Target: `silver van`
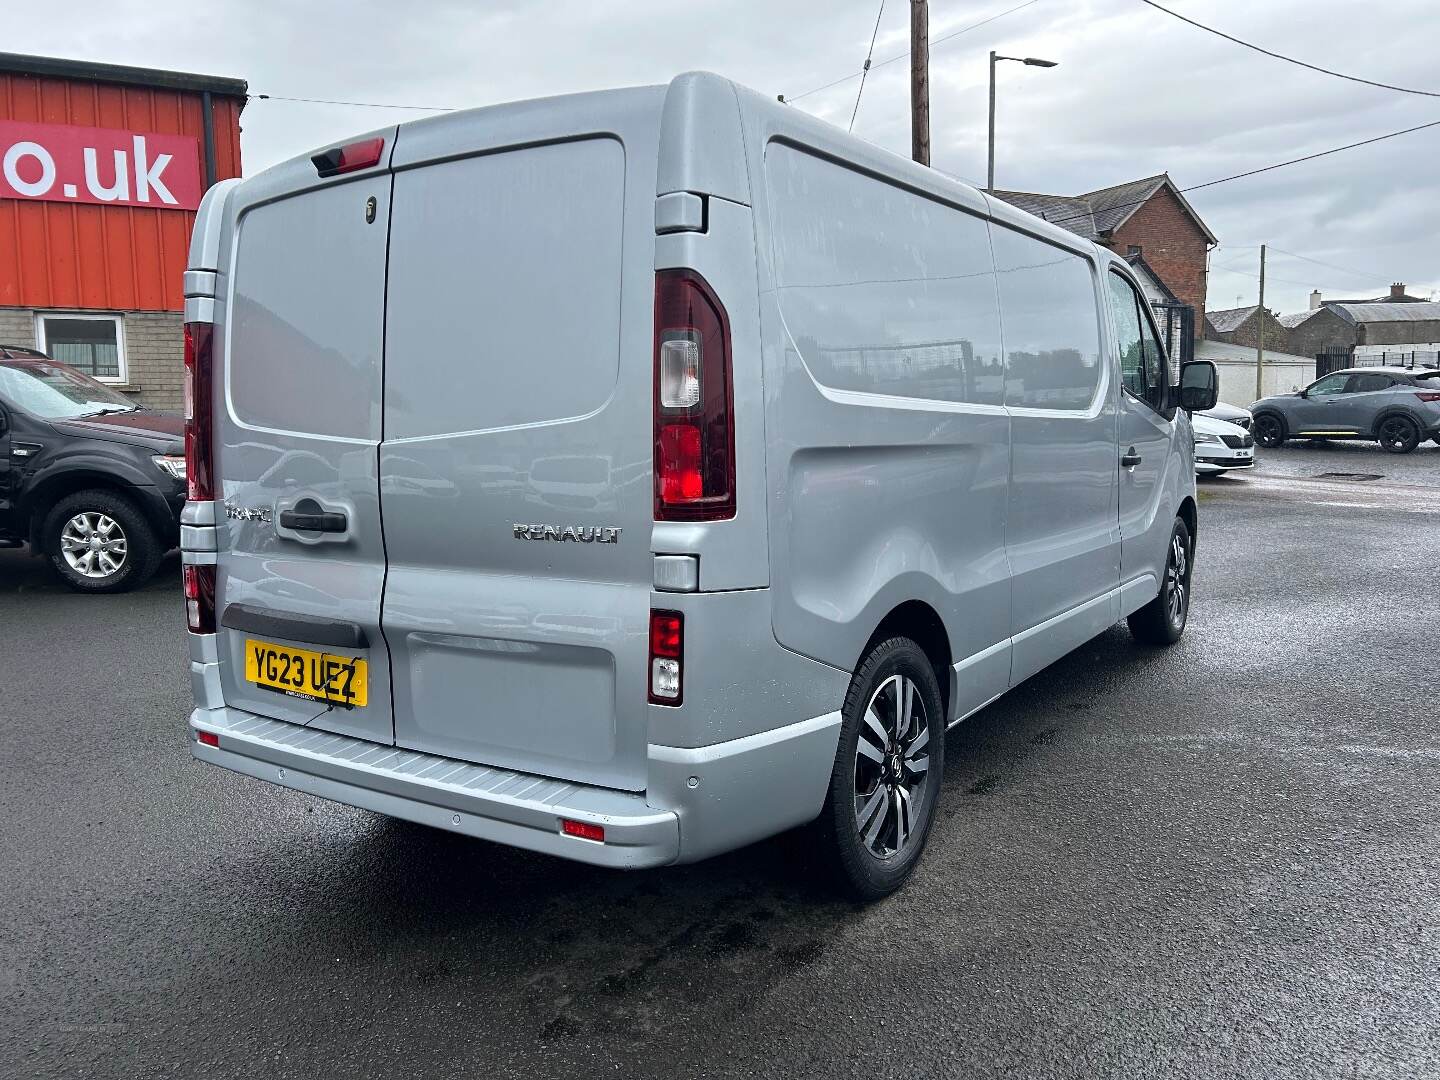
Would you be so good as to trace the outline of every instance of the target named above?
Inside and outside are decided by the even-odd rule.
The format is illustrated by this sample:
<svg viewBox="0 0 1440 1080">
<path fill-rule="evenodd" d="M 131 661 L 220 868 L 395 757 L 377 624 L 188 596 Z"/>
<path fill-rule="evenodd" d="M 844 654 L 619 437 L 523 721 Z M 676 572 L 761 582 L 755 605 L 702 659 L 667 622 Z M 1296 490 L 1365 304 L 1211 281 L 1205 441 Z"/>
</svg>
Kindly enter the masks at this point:
<svg viewBox="0 0 1440 1080">
<path fill-rule="evenodd" d="M 1123 261 L 1076 236 L 712 74 L 686 74 L 663 86 L 518 102 L 394 126 L 211 190 L 198 214 L 186 277 L 189 491 L 182 538 L 197 759 L 313 795 L 510 845 L 617 868 L 691 862 L 806 823 L 850 890 L 878 898 L 904 881 L 927 838 L 944 773 L 944 731 L 1125 616 L 1142 642 L 1173 643 L 1185 628 L 1197 528 L 1189 410 L 1215 404 L 1214 366 L 1187 364 L 1175 383 L 1139 288 Z"/>
</svg>

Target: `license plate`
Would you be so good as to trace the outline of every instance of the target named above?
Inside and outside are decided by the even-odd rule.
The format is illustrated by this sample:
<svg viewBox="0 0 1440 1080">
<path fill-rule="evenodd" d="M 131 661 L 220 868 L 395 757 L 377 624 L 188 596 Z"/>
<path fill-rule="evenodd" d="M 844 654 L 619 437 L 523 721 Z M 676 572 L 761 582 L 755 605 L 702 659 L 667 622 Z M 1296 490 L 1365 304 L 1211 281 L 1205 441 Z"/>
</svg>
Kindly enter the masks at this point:
<svg viewBox="0 0 1440 1080">
<path fill-rule="evenodd" d="M 245 675 L 247 680 L 261 687 L 295 697 L 352 707 L 364 707 L 367 703 L 368 677 L 367 661 L 362 658 L 328 654 L 248 638 L 245 643 Z"/>
</svg>

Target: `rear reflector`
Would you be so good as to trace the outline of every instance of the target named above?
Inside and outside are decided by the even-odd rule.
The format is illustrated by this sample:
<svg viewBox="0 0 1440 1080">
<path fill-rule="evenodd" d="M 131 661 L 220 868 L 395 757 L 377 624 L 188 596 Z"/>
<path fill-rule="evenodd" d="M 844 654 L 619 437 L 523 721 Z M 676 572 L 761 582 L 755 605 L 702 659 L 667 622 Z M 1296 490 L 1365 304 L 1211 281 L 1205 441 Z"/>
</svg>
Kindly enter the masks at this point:
<svg viewBox="0 0 1440 1080">
<path fill-rule="evenodd" d="M 603 826 L 569 819 L 561 819 L 561 829 L 563 834 L 591 841 L 604 842 L 605 835 Z"/>
<path fill-rule="evenodd" d="M 656 520 L 712 520 L 733 518 L 736 512 L 730 327 L 726 313 L 709 285 L 693 270 L 675 269 L 656 273 L 654 359 L 654 455 Z"/>
<path fill-rule="evenodd" d="M 1429 403 L 1440 402 L 1440 392 L 1422 392 L 1417 393 L 1417 397 L 1420 401 Z"/>
<path fill-rule="evenodd" d="M 650 637 L 649 658 L 650 678 L 649 699 L 651 703 L 674 706 L 682 704 L 683 630 L 683 616 L 680 612 L 652 611 L 650 618 Z"/>
<path fill-rule="evenodd" d="M 188 628 L 192 633 L 205 634 L 215 634 L 215 567 L 211 565 L 183 565 L 182 570 L 182 580 L 185 602 Z"/>
<path fill-rule="evenodd" d="M 197 740 L 203 744 L 218 748 L 219 744 L 219 739 L 217 734 L 205 731 L 197 731 Z"/>
<path fill-rule="evenodd" d="M 184 359 L 185 461 L 188 499 L 192 501 L 209 501 L 213 499 L 213 324 L 201 322 L 191 322 L 184 325 Z"/>
<path fill-rule="evenodd" d="M 320 178 L 336 175 L 374 166 L 379 163 L 384 150 L 384 138 L 374 137 L 327 150 L 313 156 L 312 161 Z"/>
</svg>

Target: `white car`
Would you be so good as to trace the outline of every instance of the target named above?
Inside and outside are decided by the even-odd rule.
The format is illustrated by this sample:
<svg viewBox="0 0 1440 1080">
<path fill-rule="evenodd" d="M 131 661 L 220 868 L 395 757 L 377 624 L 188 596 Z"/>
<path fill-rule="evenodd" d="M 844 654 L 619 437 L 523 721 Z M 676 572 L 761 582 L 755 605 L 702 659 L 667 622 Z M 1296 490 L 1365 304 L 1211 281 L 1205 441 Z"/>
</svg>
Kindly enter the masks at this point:
<svg viewBox="0 0 1440 1080">
<path fill-rule="evenodd" d="M 1196 475 L 1213 475 L 1233 470 L 1254 468 L 1254 439 L 1250 432 L 1236 424 L 1217 419 L 1204 413 L 1194 413 L 1191 418 L 1194 435 L 1194 462 Z"/>
<path fill-rule="evenodd" d="M 1204 411 L 1202 415 L 1237 425 L 1248 431 L 1252 430 L 1253 415 L 1249 409 L 1236 406 L 1223 402 L 1217 402 L 1216 407 Z"/>
</svg>

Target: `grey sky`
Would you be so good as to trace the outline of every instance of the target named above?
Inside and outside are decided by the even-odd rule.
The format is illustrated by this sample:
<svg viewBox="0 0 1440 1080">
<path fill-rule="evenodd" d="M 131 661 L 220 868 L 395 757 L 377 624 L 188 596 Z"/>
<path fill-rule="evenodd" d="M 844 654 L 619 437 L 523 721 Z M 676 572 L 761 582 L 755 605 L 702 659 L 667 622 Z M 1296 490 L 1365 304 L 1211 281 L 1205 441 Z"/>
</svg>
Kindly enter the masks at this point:
<svg viewBox="0 0 1440 1080">
<path fill-rule="evenodd" d="M 6 18 L 5 49 L 244 77 L 254 93 L 462 107 L 588 89 L 664 81 L 683 69 L 712 69 L 762 91 L 794 96 L 860 69 L 880 0 L 783 3 L 740 0 L 581 2 L 414 0 L 404 3 L 279 0 L 79 0 L 63 10 L 32 5 Z M 1275 61 L 1203 33 L 1133 0 L 1040 0 L 1029 7 L 936 46 L 932 54 L 933 165 L 956 175 L 984 180 L 987 50 L 1057 59 L 1053 71 L 1001 65 L 997 185 L 1067 195 L 1163 171 L 1184 186 L 1440 118 L 1440 100 L 1353 85 Z M 1193 194 L 1192 200 L 1222 244 L 1212 255 L 1211 309 L 1254 302 L 1259 242 L 1272 244 L 1267 304 L 1282 311 L 1302 309 L 1313 286 L 1330 296 L 1378 296 L 1401 279 L 1419 296 L 1440 290 L 1435 227 L 1440 196 L 1440 127 Z M 1381 20 L 1336 0 L 1174 0 L 1170 7 L 1270 48 L 1361 76 L 1440 91 L 1433 59 L 1435 16 L 1427 0 L 1393 0 Z M 423 113 L 256 100 L 243 113 L 246 173 L 338 138 Z M 908 73 L 901 62 L 871 70 L 855 133 L 908 155 Z M 1022 0 L 931 0 L 932 38 L 1013 7 Z M 875 52 L 878 61 L 908 49 L 908 1 L 887 0 Z M 844 126 L 859 80 L 851 80 L 795 105 Z M 1279 251 L 1309 256 L 1345 269 L 1307 263 Z"/>
</svg>

